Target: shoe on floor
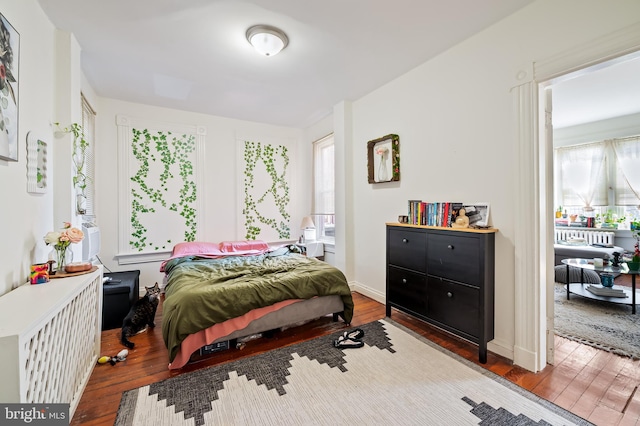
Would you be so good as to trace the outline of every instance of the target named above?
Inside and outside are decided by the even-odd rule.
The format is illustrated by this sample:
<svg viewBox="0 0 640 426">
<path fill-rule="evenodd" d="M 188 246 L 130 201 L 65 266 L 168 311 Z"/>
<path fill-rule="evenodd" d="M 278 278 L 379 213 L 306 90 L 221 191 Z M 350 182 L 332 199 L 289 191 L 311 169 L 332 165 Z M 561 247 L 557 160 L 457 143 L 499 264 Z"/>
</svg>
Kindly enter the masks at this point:
<svg viewBox="0 0 640 426">
<path fill-rule="evenodd" d="M 344 332 L 343 335 L 344 337 L 353 340 L 360 340 L 363 336 L 364 338 L 364 331 L 358 328 L 354 329 L 355 330 Z"/>
<path fill-rule="evenodd" d="M 354 340 L 347 338 L 343 336 L 341 336 L 336 340 L 334 342 L 334 347 L 342 349 L 355 348 L 359 348 L 364 346 L 363 342 L 358 340 Z"/>
</svg>

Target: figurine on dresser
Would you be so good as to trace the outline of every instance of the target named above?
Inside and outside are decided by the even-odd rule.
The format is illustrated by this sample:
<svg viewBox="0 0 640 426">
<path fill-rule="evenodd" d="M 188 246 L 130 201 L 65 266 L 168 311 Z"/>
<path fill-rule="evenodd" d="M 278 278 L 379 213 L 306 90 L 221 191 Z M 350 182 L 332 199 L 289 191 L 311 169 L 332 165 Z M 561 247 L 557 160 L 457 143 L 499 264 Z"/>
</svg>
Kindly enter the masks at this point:
<svg viewBox="0 0 640 426">
<path fill-rule="evenodd" d="M 464 208 L 460 208 L 458 215 L 454 222 L 452 223 L 451 227 L 454 228 L 468 228 L 469 226 L 469 219 Z"/>
</svg>

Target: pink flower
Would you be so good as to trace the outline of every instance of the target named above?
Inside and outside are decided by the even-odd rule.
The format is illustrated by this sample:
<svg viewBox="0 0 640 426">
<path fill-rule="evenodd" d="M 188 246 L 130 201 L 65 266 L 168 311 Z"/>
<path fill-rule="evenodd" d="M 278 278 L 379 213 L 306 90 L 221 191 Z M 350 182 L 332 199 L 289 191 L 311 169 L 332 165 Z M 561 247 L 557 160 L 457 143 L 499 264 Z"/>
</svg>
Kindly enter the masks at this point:
<svg viewBox="0 0 640 426">
<path fill-rule="evenodd" d="M 64 228 L 59 232 L 53 231 L 46 234 L 44 238 L 46 245 L 53 245 L 57 249 L 63 249 L 67 247 L 70 243 L 78 243 L 83 240 L 84 236 L 83 232 L 79 229 L 71 226 L 70 222 L 64 222 L 63 224 Z"/>
<path fill-rule="evenodd" d="M 84 235 L 82 231 L 76 228 L 70 228 L 63 232 L 63 233 L 71 243 L 78 243 L 82 241 L 84 237 Z"/>
<path fill-rule="evenodd" d="M 385 146 L 381 146 L 376 149 L 376 154 L 382 156 L 386 155 L 388 151 L 388 148 Z"/>
</svg>

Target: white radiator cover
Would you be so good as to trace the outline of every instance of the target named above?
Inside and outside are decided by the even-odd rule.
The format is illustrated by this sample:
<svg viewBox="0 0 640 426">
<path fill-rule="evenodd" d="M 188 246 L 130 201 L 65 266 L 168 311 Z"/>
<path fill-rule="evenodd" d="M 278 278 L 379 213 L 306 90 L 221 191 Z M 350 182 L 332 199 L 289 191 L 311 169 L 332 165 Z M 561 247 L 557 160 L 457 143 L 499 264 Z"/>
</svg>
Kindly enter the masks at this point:
<svg viewBox="0 0 640 426">
<path fill-rule="evenodd" d="M 555 241 L 566 241 L 575 238 L 580 238 L 585 239 L 587 244 L 604 244 L 614 246 L 615 233 L 610 231 L 592 230 L 582 230 L 560 229 L 555 229 Z"/>
<path fill-rule="evenodd" d="M 92 273 L 65 278 L 53 279 L 48 283 L 34 285 L 26 284 L 0 297 L 0 397 L 0 401 L 7 403 L 70 403 L 70 419 L 77 407 L 100 353 L 102 294 L 102 266 L 98 266 L 98 270 Z"/>
</svg>

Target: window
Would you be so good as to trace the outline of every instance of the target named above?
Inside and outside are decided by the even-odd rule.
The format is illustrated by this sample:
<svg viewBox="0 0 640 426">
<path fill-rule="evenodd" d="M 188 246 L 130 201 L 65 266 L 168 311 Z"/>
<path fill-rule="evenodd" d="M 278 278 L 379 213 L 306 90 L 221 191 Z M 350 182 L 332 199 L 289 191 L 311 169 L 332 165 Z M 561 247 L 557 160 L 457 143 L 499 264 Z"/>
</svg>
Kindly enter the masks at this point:
<svg viewBox="0 0 640 426">
<path fill-rule="evenodd" d="M 333 135 L 329 135 L 313 143 L 314 179 L 313 177 L 314 191 L 313 207 L 312 210 L 318 239 L 326 241 L 334 241 L 335 233 L 335 180 L 334 157 L 334 142 Z"/>
<path fill-rule="evenodd" d="M 560 181 L 561 185 L 560 192 L 562 198 L 561 205 L 568 207 L 583 207 L 588 209 L 597 206 L 607 205 L 607 182 L 605 170 L 605 146 L 601 143 L 565 147 L 557 149 L 557 160 L 559 164 Z"/>
<path fill-rule="evenodd" d="M 95 118 L 95 112 L 83 95 L 81 95 L 82 113 L 82 121 L 81 125 L 83 130 L 85 139 L 88 143 L 88 147 L 85 154 L 84 172 L 87 177 L 87 185 L 85 191 L 85 211 L 84 215 L 86 219 L 91 219 L 95 217 L 95 208 L 94 204 L 95 200 Z"/>
<path fill-rule="evenodd" d="M 624 222 L 634 219 L 639 219 L 640 189 L 640 136 L 615 139 L 593 143 L 557 148 L 555 152 L 556 156 L 556 205 L 561 206 L 567 213 L 581 215 L 592 209 L 596 216 L 611 220 L 612 216 L 619 218 L 625 218 Z"/>
</svg>

